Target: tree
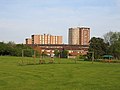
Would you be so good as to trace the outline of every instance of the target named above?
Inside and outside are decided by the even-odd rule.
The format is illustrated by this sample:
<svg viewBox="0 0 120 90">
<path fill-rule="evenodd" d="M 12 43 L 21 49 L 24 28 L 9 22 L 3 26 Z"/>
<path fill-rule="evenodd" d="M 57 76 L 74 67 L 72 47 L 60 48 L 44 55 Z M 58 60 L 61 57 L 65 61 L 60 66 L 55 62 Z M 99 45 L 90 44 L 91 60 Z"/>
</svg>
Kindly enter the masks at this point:
<svg viewBox="0 0 120 90">
<path fill-rule="evenodd" d="M 59 57 L 60 53 L 59 50 L 56 49 L 54 52 L 55 56 L 58 57 Z"/>
<path fill-rule="evenodd" d="M 109 31 L 111 32 L 109 32 L 104 35 L 103 34 L 104 40 L 104 42 L 107 43 L 111 44 L 111 40 L 110 40 L 113 34 L 113 32 Z"/>
<path fill-rule="evenodd" d="M 63 49 L 60 53 L 60 57 L 63 58 L 67 58 L 68 54 L 68 51 L 63 48 Z"/>
<path fill-rule="evenodd" d="M 26 45 L 23 44 L 16 44 L 16 47 L 15 47 L 15 53 L 14 53 L 15 55 L 14 56 L 22 56 L 22 51 L 24 48 L 26 51 L 25 51 L 25 56 L 28 57 L 32 56 L 32 54 L 31 51 L 29 49 L 32 49 L 32 48 Z M 28 50 L 27 50 L 28 49 Z"/>
<path fill-rule="evenodd" d="M 109 49 L 111 54 L 117 59 L 120 59 L 120 39 L 119 37 L 118 41 L 114 42 L 115 43 L 111 45 Z"/>
<path fill-rule="evenodd" d="M 104 41 L 107 43 L 109 43 L 108 50 L 107 50 L 109 54 L 113 55 L 115 57 L 113 58 L 120 59 L 120 32 L 109 32 L 105 34 L 104 37 Z"/>
<path fill-rule="evenodd" d="M 113 43 L 118 40 L 120 36 L 120 32 L 111 32 L 111 31 L 107 33 L 103 36 L 104 38 L 105 43 L 109 43 L 109 45 L 115 44 Z"/>
<path fill-rule="evenodd" d="M 103 55 L 107 53 L 108 49 L 108 44 L 106 44 L 102 38 L 98 38 L 94 37 L 93 38 L 92 37 L 90 41 L 89 52 L 94 52 L 94 56 L 97 60 L 97 58 L 102 58 Z"/>
<path fill-rule="evenodd" d="M 13 42 L 3 43 L 5 42 L 0 42 L 0 55 L 4 55 L 17 56 L 22 56 L 22 49 L 33 49 L 31 47 L 21 44 L 16 44 Z M 27 51 L 26 56 L 30 56 L 30 52 L 28 52 Z"/>
</svg>

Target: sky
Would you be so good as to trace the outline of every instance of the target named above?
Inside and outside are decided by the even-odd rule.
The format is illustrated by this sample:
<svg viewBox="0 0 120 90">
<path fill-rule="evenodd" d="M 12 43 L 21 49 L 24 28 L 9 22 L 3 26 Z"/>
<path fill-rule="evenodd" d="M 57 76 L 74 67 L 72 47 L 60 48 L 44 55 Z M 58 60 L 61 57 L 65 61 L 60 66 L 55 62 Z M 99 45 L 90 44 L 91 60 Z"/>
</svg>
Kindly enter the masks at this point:
<svg viewBox="0 0 120 90">
<path fill-rule="evenodd" d="M 120 32 L 120 0 L 0 0 L 0 41 L 8 42 L 9 41 L 13 41 L 16 43 L 25 43 L 25 38 L 30 38 L 32 34 L 44 34 L 59 35 L 63 36 L 63 43 L 68 43 L 68 29 L 72 27 L 87 27 L 91 28 L 91 37 L 103 37 L 104 34 L 110 31 L 116 32 Z"/>
</svg>

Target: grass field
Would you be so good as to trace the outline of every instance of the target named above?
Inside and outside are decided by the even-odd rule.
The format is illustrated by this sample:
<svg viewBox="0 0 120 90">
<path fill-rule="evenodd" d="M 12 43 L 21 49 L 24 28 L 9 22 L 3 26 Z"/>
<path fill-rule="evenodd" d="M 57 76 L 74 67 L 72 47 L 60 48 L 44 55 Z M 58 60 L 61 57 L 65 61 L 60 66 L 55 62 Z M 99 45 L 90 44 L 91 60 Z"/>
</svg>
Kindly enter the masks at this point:
<svg viewBox="0 0 120 90">
<path fill-rule="evenodd" d="M 23 60 L 28 63 L 33 63 L 33 59 L 31 58 L 25 58 L 23 59 L 19 57 L 5 57 L 1 56 L 0 59 L 0 90 L 120 90 L 120 63 L 107 63 L 95 62 L 92 64 L 91 62 L 81 61 L 77 61 L 76 65 L 75 62 L 72 60 L 61 59 L 61 60 L 56 59 L 55 62 L 56 60 L 55 64 L 49 64 L 31 65 L 19 65 L 22 59 Z M 58 64 L 59 61 L 62 64 Z"/>
</svg>

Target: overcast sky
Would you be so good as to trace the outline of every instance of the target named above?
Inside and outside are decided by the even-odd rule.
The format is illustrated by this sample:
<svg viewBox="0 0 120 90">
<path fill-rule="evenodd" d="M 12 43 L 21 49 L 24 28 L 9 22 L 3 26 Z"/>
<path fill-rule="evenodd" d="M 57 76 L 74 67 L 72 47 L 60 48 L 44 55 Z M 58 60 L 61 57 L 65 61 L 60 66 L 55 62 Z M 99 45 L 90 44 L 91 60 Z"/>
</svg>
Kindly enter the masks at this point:
<svg viewBox="0 0 120 90">
<path fill-rule="evenodd" d="M 92 28 L 91 29 L 91 37 L 95 36 L 100 37 L 101 37 L 106 33 L 110 31 L 120 31 L 120 0 L 0 0 L 0 41 L 5 41 L 5 42 L 9 41 L 13 41 L 16 43 L 23 43 L 25 38 L 29 38 L 32 34 L 44 34 L 44 33 L 48 34 L 57 35 L 62 35 L 64 40 L 63 39 L 64 44 L 68 42 L 68 28 L 73 27 L 79 27 L 83 26 Z"/>
</svg>

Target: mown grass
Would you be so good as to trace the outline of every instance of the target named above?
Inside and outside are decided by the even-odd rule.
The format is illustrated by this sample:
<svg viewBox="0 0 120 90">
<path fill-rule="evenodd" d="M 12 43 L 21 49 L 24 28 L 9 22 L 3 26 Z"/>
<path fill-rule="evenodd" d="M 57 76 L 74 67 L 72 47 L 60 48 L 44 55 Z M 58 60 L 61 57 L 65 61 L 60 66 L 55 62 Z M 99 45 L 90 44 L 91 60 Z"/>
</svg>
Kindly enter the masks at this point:
<svg viewBox="0 0 120 90">
<path fill-rule="evenodd" d="M 95 62 L 92 64 L 91 62 L 79 61 L 77 61 L 76 65 L 74 60 L 60 59 L 55 59 L 55 63 L 53 64 L 48 64 L 49 60 L 50 59 L 44 59 L 46 60 L 46 64 L 34 65 L 34 62 L 32 58 L 11 57 L 5 57 L 1 56 L 0 59 L 0 90 L 120 90 L 120 64 L 118 63 L 107 63 Z M 24 64 L 20 66 L 21 60 L 25 61 L 24 62 Z M 29 62 L 29 65 L 25 65 L 28 64 Z M 38 58 L 37 61 L 38 63 Z"/>
</svg>

